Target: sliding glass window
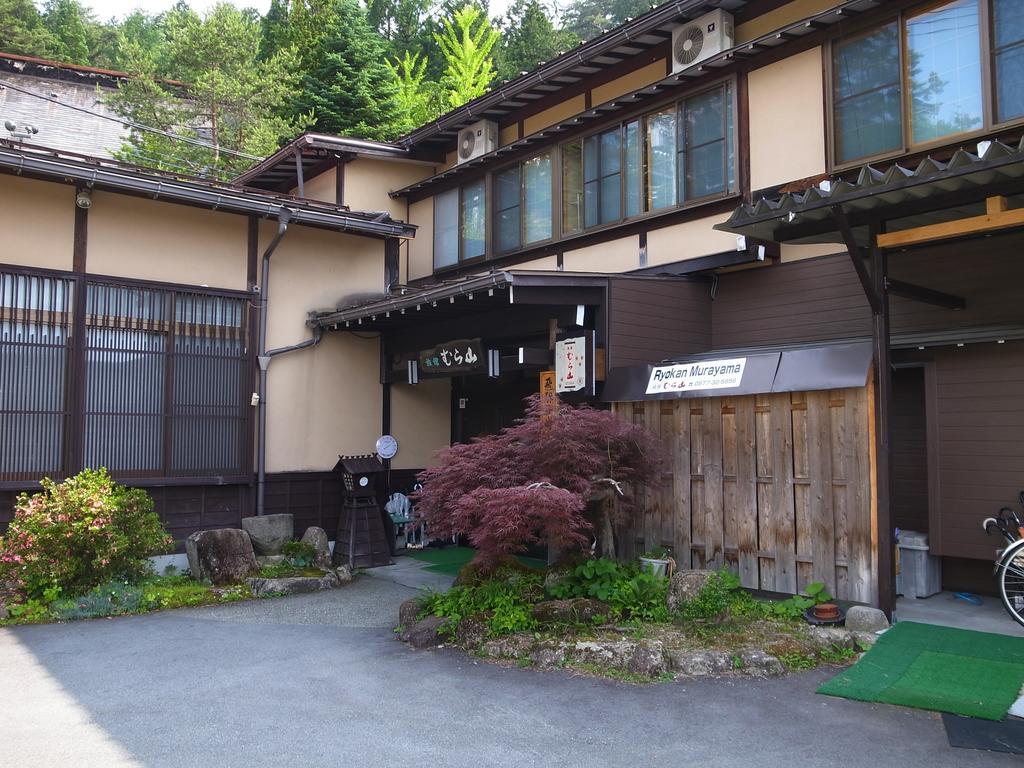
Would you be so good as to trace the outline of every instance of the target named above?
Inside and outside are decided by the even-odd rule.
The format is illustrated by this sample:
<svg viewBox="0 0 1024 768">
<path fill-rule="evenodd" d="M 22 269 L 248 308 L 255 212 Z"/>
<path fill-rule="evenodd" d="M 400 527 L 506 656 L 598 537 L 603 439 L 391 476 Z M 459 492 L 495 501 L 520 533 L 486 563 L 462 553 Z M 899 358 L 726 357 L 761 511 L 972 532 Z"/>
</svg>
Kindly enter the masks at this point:
<svg viewBox="0 0 1024 768">
<path fill-rule="evenodd" d="M 588 227 L 615 222 L 622 218 L 622 182 L 621 131 L 617 126 L 614 130 L 585 138 L 583 145 L 584 215 L 584 226 Z"/>
<path fill-rule="evenodd" d="M 673 206 L 677 203 L 676 161 L 677 109 L 674 104 L 671 108 L 646 117 L 647 190 L 646 199 L 646 210 L 653 211 Z"/>
<path fill-rule="evenodd" d="M 448 190 L 434 196 L 434 269 L 456 266 L 461 262 L 481 257 L 485 254 L 486 212 L 485 182 L 481 179 L 457 189 Z"/>
<path fill-rule="evenodd" d="M 993 24 L 994 28 L 993 43 L 994 65 L 996 85 L 996 122 L 1003 122 L 1024 116 L 1024 89 L 1021 85 L 1024 80 L 1024 0 L 993 0 Z"/>
<path fill-rule="evenodd" d="M 503 253 L 513 251 L 530 244 L 550 239 L 553 231 L 552 182 L 551 153 L 545 153 L 525 162 L 497 173 L 494 178 L 496 227 L 495 234 L 496 252 Z"/>
<path fill-rule="evenodd" d="M 880 28 L 832 43 L 832 120 L 835 163 L 842 164 L 913 150 L 926 145 L 986 130 L 1000 124 L 1024 118 L 1024 94 L 1019 85 L 1024 73 L 1024 0 L 955 0 L 930 3 L 903 12 Z M 991 67 L 991 77 L 986 77 L 987 61 Z"/>
<path fill-rule="evenodd" d="M 733 186 L 732 102 L 726 89 L 716 89 L 682 102 L 680 113 L 679 166 L 679 197 L 682 202 L 724 193 Z"/>
</svg>

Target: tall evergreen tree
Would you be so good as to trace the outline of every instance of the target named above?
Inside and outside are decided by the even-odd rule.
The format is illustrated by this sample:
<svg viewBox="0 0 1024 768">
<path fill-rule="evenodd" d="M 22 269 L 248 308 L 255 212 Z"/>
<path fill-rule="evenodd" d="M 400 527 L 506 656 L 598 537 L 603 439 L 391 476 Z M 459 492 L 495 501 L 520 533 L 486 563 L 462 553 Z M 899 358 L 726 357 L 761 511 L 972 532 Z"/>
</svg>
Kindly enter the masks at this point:
<svg viewBox="0 0 1024 768">
<path fill-rule="evenodd" d="M 631 18 L 637 17 L 652 8 L 651 0 L 570 0 L 564 12 L 564 28 L 582 41 L 590 40 Z"/>
<path fill-rule="evenodd" d="M 87 25 L 89 20 L 89 13 L 75 0 L 48 0 L 43 17 L 44 22 L 56 41 L 56 51 L 59 59 L 65 62 L 82 65 L 90 65 Z"/>
<path fill-rule="evenodd" d="M 120 84 L 118 91 L 107 98 L 118 113 L 140 124 L 207 143 L 206 148 L 148 131 L 134 130 L 117 155 L 121 159 L 152 167 L 182 170 L 198 175 L 230 178 L 253 163 L 251 158 L 236 156 L 232 151 L 262 157 L 276 150 L 280 142 L 303 128 L 299 122 L 281 117 L 284 102 L 297 85 L 296 58 L 292 48 L 278 53 L 266 61 L 257 60 L 260 30 L 256 17 L 221 2 L 202 19 L 194 12 L 175 9 L 166 15 L 169 71 L 187 84 L 185 94 L 171 88 L 157 75 L 155 57 L 139 43 L 125 40 L 124 53 L 132 78 Z"/>
<path fill-rule="evenodd" d="M 548 61 L 575 45 L 578 41 L 571 33 L 556 28 L 552 19 L 538 0 L 515 0 L 500 23 L 502 34 L 502 44 L 495 55 L 498 80 L 511 80 L 524 71 L 531 71 L 541 62 Z"/>
<path fill-rule="evenodd" d="M 42 18 L 32 0 L 0 0 L 0 50 L 15 54 L 51 58 L 56 55 L 56 40 L 44 24 Z"/>
<path fill-rule="evenodd" d="M 447 64 L 441 80 L 446 109 L 454 109 L 486 93 L 494 79 L 495 73 L 492 53 L 501 35 L 492 27 L 486 15 L 478 6 L 467 4 L 455 12 L 453 18 L 446 20 L 442 32 L 433 36 Z"/>
<path fill-rule="evenodd" d="M 318 48 L 311 50 L 312 65 L 305 72 L 295 106 L 300 110 L 312 114 L 315 128 L 322 131 L 378 140 L 389 139 L 400 133 L 405 122 L 398 101 L 398 88 L 387 58 L 388 52 L 384 39 L 370 28 L 365 11 L 357 0 L 337 0 L 334 7 L 335 19 Z"/>
</svg>

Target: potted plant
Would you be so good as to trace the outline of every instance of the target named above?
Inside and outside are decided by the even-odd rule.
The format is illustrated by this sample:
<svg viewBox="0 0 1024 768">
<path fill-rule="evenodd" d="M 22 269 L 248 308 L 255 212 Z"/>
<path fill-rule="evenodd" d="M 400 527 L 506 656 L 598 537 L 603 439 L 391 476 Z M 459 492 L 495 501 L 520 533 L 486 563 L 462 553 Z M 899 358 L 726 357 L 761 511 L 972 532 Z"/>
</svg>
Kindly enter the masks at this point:
<svg viewBox="0 0 1024 768">
<path fill-rule="evenodd" d="M 650 573 L 655 576 L 665 577 L 667 574 L 668 566 L 672 561 L 670 549 L 663 547 L 659 547 L 648 551 L 640 556 L 641 569 Z"/>
</svg>

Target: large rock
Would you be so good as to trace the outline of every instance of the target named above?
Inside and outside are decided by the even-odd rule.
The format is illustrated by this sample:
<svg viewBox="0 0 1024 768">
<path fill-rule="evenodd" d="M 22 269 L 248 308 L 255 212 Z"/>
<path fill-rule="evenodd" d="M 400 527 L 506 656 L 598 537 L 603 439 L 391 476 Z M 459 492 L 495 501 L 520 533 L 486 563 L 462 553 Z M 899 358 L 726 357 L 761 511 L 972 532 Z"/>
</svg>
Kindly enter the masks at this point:
<svg viewBox="0 0 1024 768">
<path fill-rule="evenodd" d="M 732 671 L 733 667 L 731 656 L 723 651 L 704 650 L 686 651 L 679 650 L 668 652 L 671 668 L 675 671 L 688 676 L 697 677 L 722 676 Z"/>
<path fill-rule="evenodd" d="M 248 517 L 241 520 L 242 529 L 248 533 L 252 540 L 252 544 L 256 553 L 262 555 L 276 555 L 281 554 L 283 545 L 293 537 L 294 529 L 293 515 L 289 514 L 274 514 L 260 516 Z"/>
<path fill-rule="evenodd" d="M 566 664 L 567 659 L 566 648 L 564 644 L 542 643 L 532 648 L 529 655 L 534 665 L 543 669 L 548 669 L 562 667 Z"/>
<path fill-rule="evenodd" d="M 604 668 L 622 671 L 645 677 L 656 677 L 666 672 L 667 664 L 664 649 L 660 641 L 605 640 L 596 641 L 577 641 L 568 648 L 572 660 Z"/>
<path fill-rule="evenodd" d="M 847 610 L 845 625 L 846 629 L 853 632 L 876 632 L 889 628 L 890 624 L 883 611 L 876 608 L 864 606 L 853 606 Z"/>
<path fill-rule="evenodd" d="M 190 535 L 184 543 L 192 577 L 198 580 L 208 580 L 218 586 L 240 582 L 258 572 L 259 566 L 255 557 L 250 537 L 244 530 L 234 529 L 216 529 L 196 532 Z"/>
<path fill-rule="evenodd" d="M 627 662 L 626 671 L 636 675 L 653 678 L 658 677 L 667 671 L 667 662 L 662 643 L 658 641 L 640 641 L 635 647 Z"/>
<path fill-rule="evenodd" d="M 702 570 L 682 570 L 675 573 L 670 580 L 667 598 L 667 605 L 670 612 L 675 612 L 685 602 L 693 599 L 714 575 L 714 571 Z"/>
<path fill-rule="evenodd" d="M 420 613 L 423 609 L 423 600 L 417 596 L 406 600 L 400 605 L 398 625 L 403 628 L 411 627 L 418 619 Z"/>
<path fill-rule="evenodd" d="M 337 574 L 333 571 L 328 571 L 322 577 L 310 576 L 304 576 L 273 578 L 252 578 L 247 582 L 253 594 L 258 597 L 270 594 L 293 594 L 306 593 L 337 588 L 341 583 Z"/>
<path fill-rule="evenodd" d="M 785 673 L 785 668 L 779 659 L 759 649 L 748 649 L 740 652 L 739 657 L 741 665 L 738 671 L 750 676 L 763 677 L 779 676 Z"/>
<path fill-rule="evenodd" d="M 313 565 L 326 569 L 331 567 L 331 555 L 328 536 L 324 529 L 316 526 L 310 526 L 305 531 L 300 541 L 311 546 L 315 551 Z"/>
<path fill-rule="evenodd" d="M 857 641 L 853 633 L 849 630 L 837 627 L 821 626 L 814 626 L 808 628 L 808 636 L 812 644 L 819 650 L 830 650 L 835 648 L 856 650 Z"/>
<path fill-rule="evenodd" d="M 286 559 L 284 555 L 257 555 L 256 559 L 260 566 L 260 567 L 275 566 L 284 563 Z"/>
<path fill-rule="evenodd" d="M 474 614 L 461 620 L 455 632 L 455 640 L 458 645 L 468 650 L 476 650 L 485 641 L 490 631 L 489 622 L 490 614 Z"/>
<path fill-rule="evenodd" d="M 487 640 L 482 644 L 481 649 L 482 654 L 488 657 L 495 658 L 514 659 L 528 657 L 533 646 L 536 641 L 531 633 L 517 633 Z"/>
<path fill-rule="evenodd" d="M 428 616 L 403 630 L 399 637 L 403 641 L 408 643 L 416 648 L 425 648 L 438 645 L 444 642 L 440 632 L 449 619 L 444 617 Z"/>
<path fill-rule="evenodd" d="M 533 618 L 542 623 L 585 624 L 591 624 L 596 619 L 606 620 L 611 613 L 610 606 L 598 600 L 587 598 L 573 598 L 574 599 L 544 601 L 535 605 L 532 609 Z"/>
</svg>

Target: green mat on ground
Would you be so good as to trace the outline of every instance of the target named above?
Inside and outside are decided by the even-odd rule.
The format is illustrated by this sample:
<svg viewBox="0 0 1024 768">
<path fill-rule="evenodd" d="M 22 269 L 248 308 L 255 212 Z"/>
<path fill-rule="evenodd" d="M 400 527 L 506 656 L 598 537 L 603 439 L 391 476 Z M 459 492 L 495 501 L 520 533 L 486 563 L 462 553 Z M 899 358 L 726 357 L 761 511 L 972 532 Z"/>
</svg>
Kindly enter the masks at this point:
<svg viewBox="0 0 1024 768">
<path fill-rule="evenodd" d="M 418 560 L 430 563 L 425 570 L 454 576 L 477 554 L 477 550 L 467 547 L 429 548 L 421 550 L 412 550 L 407 552 L 408 556 Z M 534 558 L 521 556 L 516 558 L 526 566 L 539 569 L 547 566 L 544 561 Z"/>
<path fill-rule="evenodd" d="M 1024 639 L 1015 637 L 909 622 L 899 622 L 881 636 L 873 647 L 855 664 L 820 687 L 819 693 L 868 702 L 880 702 L 991 720 L 1002 720 L 1024 687 Z"/>
</svg>

